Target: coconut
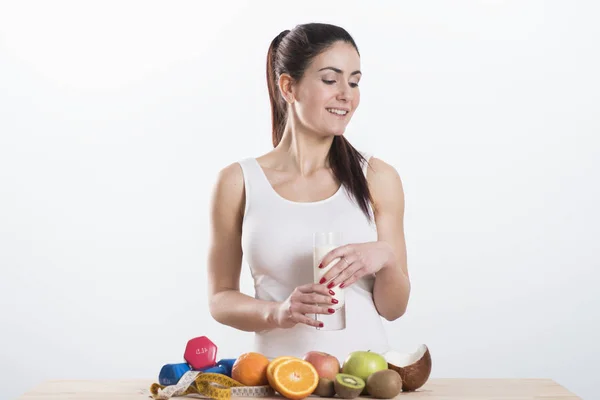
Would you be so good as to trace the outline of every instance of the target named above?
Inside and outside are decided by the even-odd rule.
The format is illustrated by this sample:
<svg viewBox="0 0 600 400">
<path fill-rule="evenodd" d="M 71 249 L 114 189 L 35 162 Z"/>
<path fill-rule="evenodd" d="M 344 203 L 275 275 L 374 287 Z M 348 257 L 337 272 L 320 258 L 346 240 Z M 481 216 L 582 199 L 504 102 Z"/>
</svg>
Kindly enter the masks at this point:
<svg viewBox="0 0 600 400">
<path fill-rule="evenodd" d="M 432 365 L 431 357 L 428 347 L 422 343 L 413 353 L 402 353 L 392 350 L 382 353 L 388 364 L 388 368 L 394 370 L 399 373 L 402 379 L 402 391 L 413 391 L 424 385 L 428 379 L 431 371 Z"/>
</svg>

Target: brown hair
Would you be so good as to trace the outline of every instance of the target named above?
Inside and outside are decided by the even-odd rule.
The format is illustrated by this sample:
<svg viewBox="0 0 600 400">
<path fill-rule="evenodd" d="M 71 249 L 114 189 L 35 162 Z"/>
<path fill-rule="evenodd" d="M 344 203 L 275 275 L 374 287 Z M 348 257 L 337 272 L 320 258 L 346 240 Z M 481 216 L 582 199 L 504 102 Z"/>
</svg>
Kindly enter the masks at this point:
<svg viewBox="0 0 600 400">
<path fill-rule="evenodd" d="M 268 50 L 267 59 L 267 83 L 271 106 L 272 128 L 272 139 L 274 148 L 278 145 L 282 138 L 285 128 L 287 117 L 287 104 L 279 92 L 278 81 L 281 74 L 287 73 L 296 81 L 300 80 L 311 60 L 336 42 L 341 41 L 351 44 L 359 54 L 357 46 L 350 34 L 344 29 L 334 25 L 318 23 L 310 23 L 296 26 L 293 30 L 284 30 L 272 40 Z M 363 163 L 367 162 L 360 152 L 355 149 L 344 136 L 335 136 L 329 154 L 328 159 L 334 174 L 340 183 L 345 186 L 354 197 L 357 203 L 364 213 L 370 218 L 369 205 L 372 200 L 365 175 L 362 169 Z"/>
</svg>

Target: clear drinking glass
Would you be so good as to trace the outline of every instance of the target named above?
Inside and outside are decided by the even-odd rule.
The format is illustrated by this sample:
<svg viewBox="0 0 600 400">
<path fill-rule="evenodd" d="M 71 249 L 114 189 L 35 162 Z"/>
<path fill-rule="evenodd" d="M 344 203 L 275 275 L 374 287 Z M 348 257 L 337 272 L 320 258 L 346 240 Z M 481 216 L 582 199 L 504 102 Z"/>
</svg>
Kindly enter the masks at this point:
<svg viewBox="0 0 600 400">
<path fill-rule="evenodd" d="M 339 232 L 316 232 L 313 236 L 313 268 L 314 282 L 318 283 L 328 270 L 341 260 L 338 258 L 334 259 L 330 264 L 321 269 L 319 267 L 323 258 L 332 250 L 342 245 L 343 234 Z M 336 304 L 328 304 L 327 307 L 335 310 L 334 314 L 315 314 L 315 319 L 323 323 L 323 327 L 316 329 L 325 330 L 340 330 L 346 328 L 345 290 L 336 286 L 330 289 L 335 293 L 332 297 L 339 302 Z"/>
</svg>

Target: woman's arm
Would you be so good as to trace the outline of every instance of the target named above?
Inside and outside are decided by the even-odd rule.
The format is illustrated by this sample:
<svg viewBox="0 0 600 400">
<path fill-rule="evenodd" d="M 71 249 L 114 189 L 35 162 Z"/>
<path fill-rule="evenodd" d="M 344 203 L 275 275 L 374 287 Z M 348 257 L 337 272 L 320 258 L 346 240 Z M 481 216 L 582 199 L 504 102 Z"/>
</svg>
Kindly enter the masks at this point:
<svg viewBox="0 0 600 400">
<path fill-rule="evenodd" d="M 396 170 L 390 165 L 379 159 L 372 157 L 370 163 L 372 168 L 368 168 L 367 179 L 373 199 L 374 214 L 377 227 L 378 241 L 389 247 L 393 255 L 375 275 L 374 292 L 374 302 L 379 314 L 387 320 L 392 321 L 403 315 L 407 307 L 411 288 L 407 265 L 407 258 L 404 231 L 404 196 L 402 182 Z"/>
<path fill-rule="evenodd" d="M 213 190 L 211 202 L 211 221 L 208 264 L 208 291 L 209 309 L 212 316 L 216 321 L 243 331 L 251 331 L 255 332 L 275 328 L 276 312 L 278 303 L 260 300 L 240 292 L 239 286 L 242 258 L 241 238 L 242 230 L 242 221 L 245 203 L 244 183 L 242 170 L 239 164 L 235 163 L 221 170 Z"/>
</svg>

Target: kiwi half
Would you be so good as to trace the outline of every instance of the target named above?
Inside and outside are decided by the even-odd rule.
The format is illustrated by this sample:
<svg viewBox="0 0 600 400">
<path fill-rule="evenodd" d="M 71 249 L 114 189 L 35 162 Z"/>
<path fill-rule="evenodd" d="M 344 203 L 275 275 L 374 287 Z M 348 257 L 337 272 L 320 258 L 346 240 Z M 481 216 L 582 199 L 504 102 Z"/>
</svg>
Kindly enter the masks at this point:
<svg viewBox="0 0 600 400">
<path fill-rule="evenodd" d="M 359 396 L 365 387 L 365 382 L 362 378 L 347 374 L 342 373 L 338 373 L 334 382 L 334 386 L 335 392 L 340 398 L 349 399 L 353 399 Z"/>
</svg>

